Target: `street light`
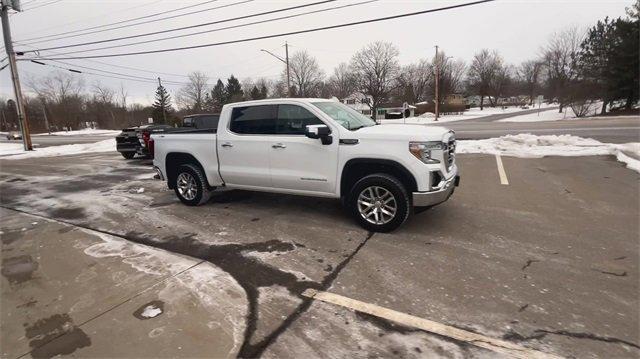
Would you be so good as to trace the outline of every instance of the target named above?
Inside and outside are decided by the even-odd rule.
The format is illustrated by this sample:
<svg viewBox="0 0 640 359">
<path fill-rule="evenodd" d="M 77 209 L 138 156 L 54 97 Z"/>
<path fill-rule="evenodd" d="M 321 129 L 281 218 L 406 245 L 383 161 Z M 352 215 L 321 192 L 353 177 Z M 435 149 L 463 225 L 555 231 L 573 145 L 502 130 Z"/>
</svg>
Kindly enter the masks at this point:
<svg viewBox="0 0 640 359">
<path fill-rule="evenodd" d="M 288 52 L 288 43 L 285 42 L 286 55 L 285 59 L 281 58 L 280 56 L 276 55 L 269 51 L 264 49 L 260 49 L 260 51 L 265 52 L 269 54 L 277 59 L 281 61 L 286 64 L 287 80 L 287 96 L 290 97 L 290 91 L 291 87 L 290 82 L 289 59 Z"/>
</svg>

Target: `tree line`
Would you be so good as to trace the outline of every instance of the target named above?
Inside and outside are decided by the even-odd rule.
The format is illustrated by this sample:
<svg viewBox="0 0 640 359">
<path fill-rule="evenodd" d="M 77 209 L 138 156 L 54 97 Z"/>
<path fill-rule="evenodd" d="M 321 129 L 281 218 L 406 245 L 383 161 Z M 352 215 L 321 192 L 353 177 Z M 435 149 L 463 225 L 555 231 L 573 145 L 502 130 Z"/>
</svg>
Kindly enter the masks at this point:
<svg viewBox="0 0 640 359">
<path fill-rule="evenodd" d="M 157 86 L 154 104 L 147 106 L 127 102 L 128 95 L 124 87 L 113 89 L 96 82 L 87 87 L 82 78 L 61 71 L 27 83 L 33 94 L 26 97 L 26 110 L 33 130 L 39 132 L 46 130 L 46 124 L 57 129 L 85 127 L 88 122 L 102 128 L 119 128 L 146 123 L 149 116 L 157 123 L 178 123 L 181 116 L 193 113 L 218 113 L 226 103 L 248 100 L 285 97 L 335 97 L 342 101 L 358 93 L 373 113 L 386 103 L 434 103 L 436 70 L 437 70 L 439 99 L 443 105 L 451 93 L 477 97 L 479 107 L 532 104 L 537 96 L 542 95 L 548 101 L 556 102 L 562 112 L 568 105 L 579 117 L 593 113 L 595 104 L 602 101 L 601 114 L 619 108 L 630 110 L 638 103 L 640 56 L 639 50 L 640 0 L 636 1 L 627 11 L 627 16 L 614 19 L 605 18 L 586 30 L 570 27 L 554 33 L 539 50 L 537 56 L 517 64 L 508 64 L 497 50 L 483 49 L 477 51 L 468 63 L 461 59 L 454 59 L 441 50 L 435 56 L 405 65 L 399 64 L 399 50 L 394 44 L 380 41 L 368 44 L 354 54 L 349 61 L 339 64 L 328 75 L 322 70 L 316 58 L 304 50 L 293 53 L 289 60 L 290 88 L 287 88 L 287 73 L 284 69 L 278 79 L 246 78 L 241 81 L 233 75 L 225 80 L 217 79 L 213 84 L 205 73 L 198 71 L 190 73 L 185 85 L 172 96 L 164 86 Z M 4 130 L 17 127 L 14 101 L 1 100 L 0 128 Z"/>
</svg>

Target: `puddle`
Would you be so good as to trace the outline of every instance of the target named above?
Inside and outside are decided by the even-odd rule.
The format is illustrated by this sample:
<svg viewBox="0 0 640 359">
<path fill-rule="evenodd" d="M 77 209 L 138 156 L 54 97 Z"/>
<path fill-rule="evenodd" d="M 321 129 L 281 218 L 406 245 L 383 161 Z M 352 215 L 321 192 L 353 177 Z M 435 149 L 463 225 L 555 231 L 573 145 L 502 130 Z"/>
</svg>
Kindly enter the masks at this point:
<svg viewBox="0 0 640 359">
<path fill-rule="evenodd" d="M 56 314 L 47 318 L 41 319 L 30 325 L 25 323 L 25 337 L 30 339 L 29 344 L 32 349 L 31 356 L 35 358 L 50 358 L 60 355 L 68 355 L 80 348 L 86 347 L 91 345 L 91 340 L 81 329 L 74 325 L 73 321 L 68 314 Z"/>
<path fill-rule="evenodd" d="M 11 284 L 19 284 L 31 280 L 33 277 L 33 273 L 38 269 L 38 262 L 33 261 L 32 257 L 28 255 L 19 256 L 5 259 L 2 260 L 1 273 Z"/>
</svg>

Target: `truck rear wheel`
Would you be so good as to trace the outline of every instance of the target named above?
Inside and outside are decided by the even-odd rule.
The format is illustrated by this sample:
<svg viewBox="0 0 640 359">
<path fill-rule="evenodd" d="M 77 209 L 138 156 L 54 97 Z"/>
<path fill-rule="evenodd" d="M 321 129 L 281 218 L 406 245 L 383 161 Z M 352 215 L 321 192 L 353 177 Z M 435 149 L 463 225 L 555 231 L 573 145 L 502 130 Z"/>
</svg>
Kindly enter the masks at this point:
<svg viewBox="0 0 640 359">
<path fill-rule="evenodd" d="M 122 156 L 126 159 L 131 159 L 135 156 L 135 152 L 121 152 Z"/>
<path fill-rule="evenodd" d="M 197 206 L 206 203 L 210 197 L 210 192 L 208 184 L 202 171 L 198 166 L 191 164 L 186 164 L 179 166 L 175 179 L 174 188 L 176 194 L 181 201 L 183 203 L 190 206 Z"/>
<path fill-rule="evenodd" d="M 408 217 L 410 210 L 410 203 L 408 194 L 402 183 L 396 178 L 390 175 L 381 173 L 366 176 L 359 180 L 353 187 L 347 200 L 347 206 L 354 217 L 362 227 L 370 231 L 377 232 L 389 232 L 394 230 L 404 223 Z"/>
</svg>

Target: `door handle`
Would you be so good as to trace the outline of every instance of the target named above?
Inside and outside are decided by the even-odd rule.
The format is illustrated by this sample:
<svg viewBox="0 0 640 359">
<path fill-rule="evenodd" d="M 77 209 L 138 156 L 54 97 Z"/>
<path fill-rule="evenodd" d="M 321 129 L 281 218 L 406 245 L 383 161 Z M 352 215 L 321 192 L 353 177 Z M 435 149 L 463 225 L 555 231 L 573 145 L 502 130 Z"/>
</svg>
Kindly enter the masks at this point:
<svg viewBox="0 0 640 359">
<path fill-rule="evenodd" d="M 221 146 L 224 147 L 233 147 L 233 144 L 228 142 L 223 143 Z"/>
<path fill-rule="evenodd" d="M 273 145 L 272 144 L 272 148 L 276 148 L 274 149 L 281 148 L 286 148 L 286 145 L 285 145 L 281 143 L 277 143 Z"/>
</svg>

